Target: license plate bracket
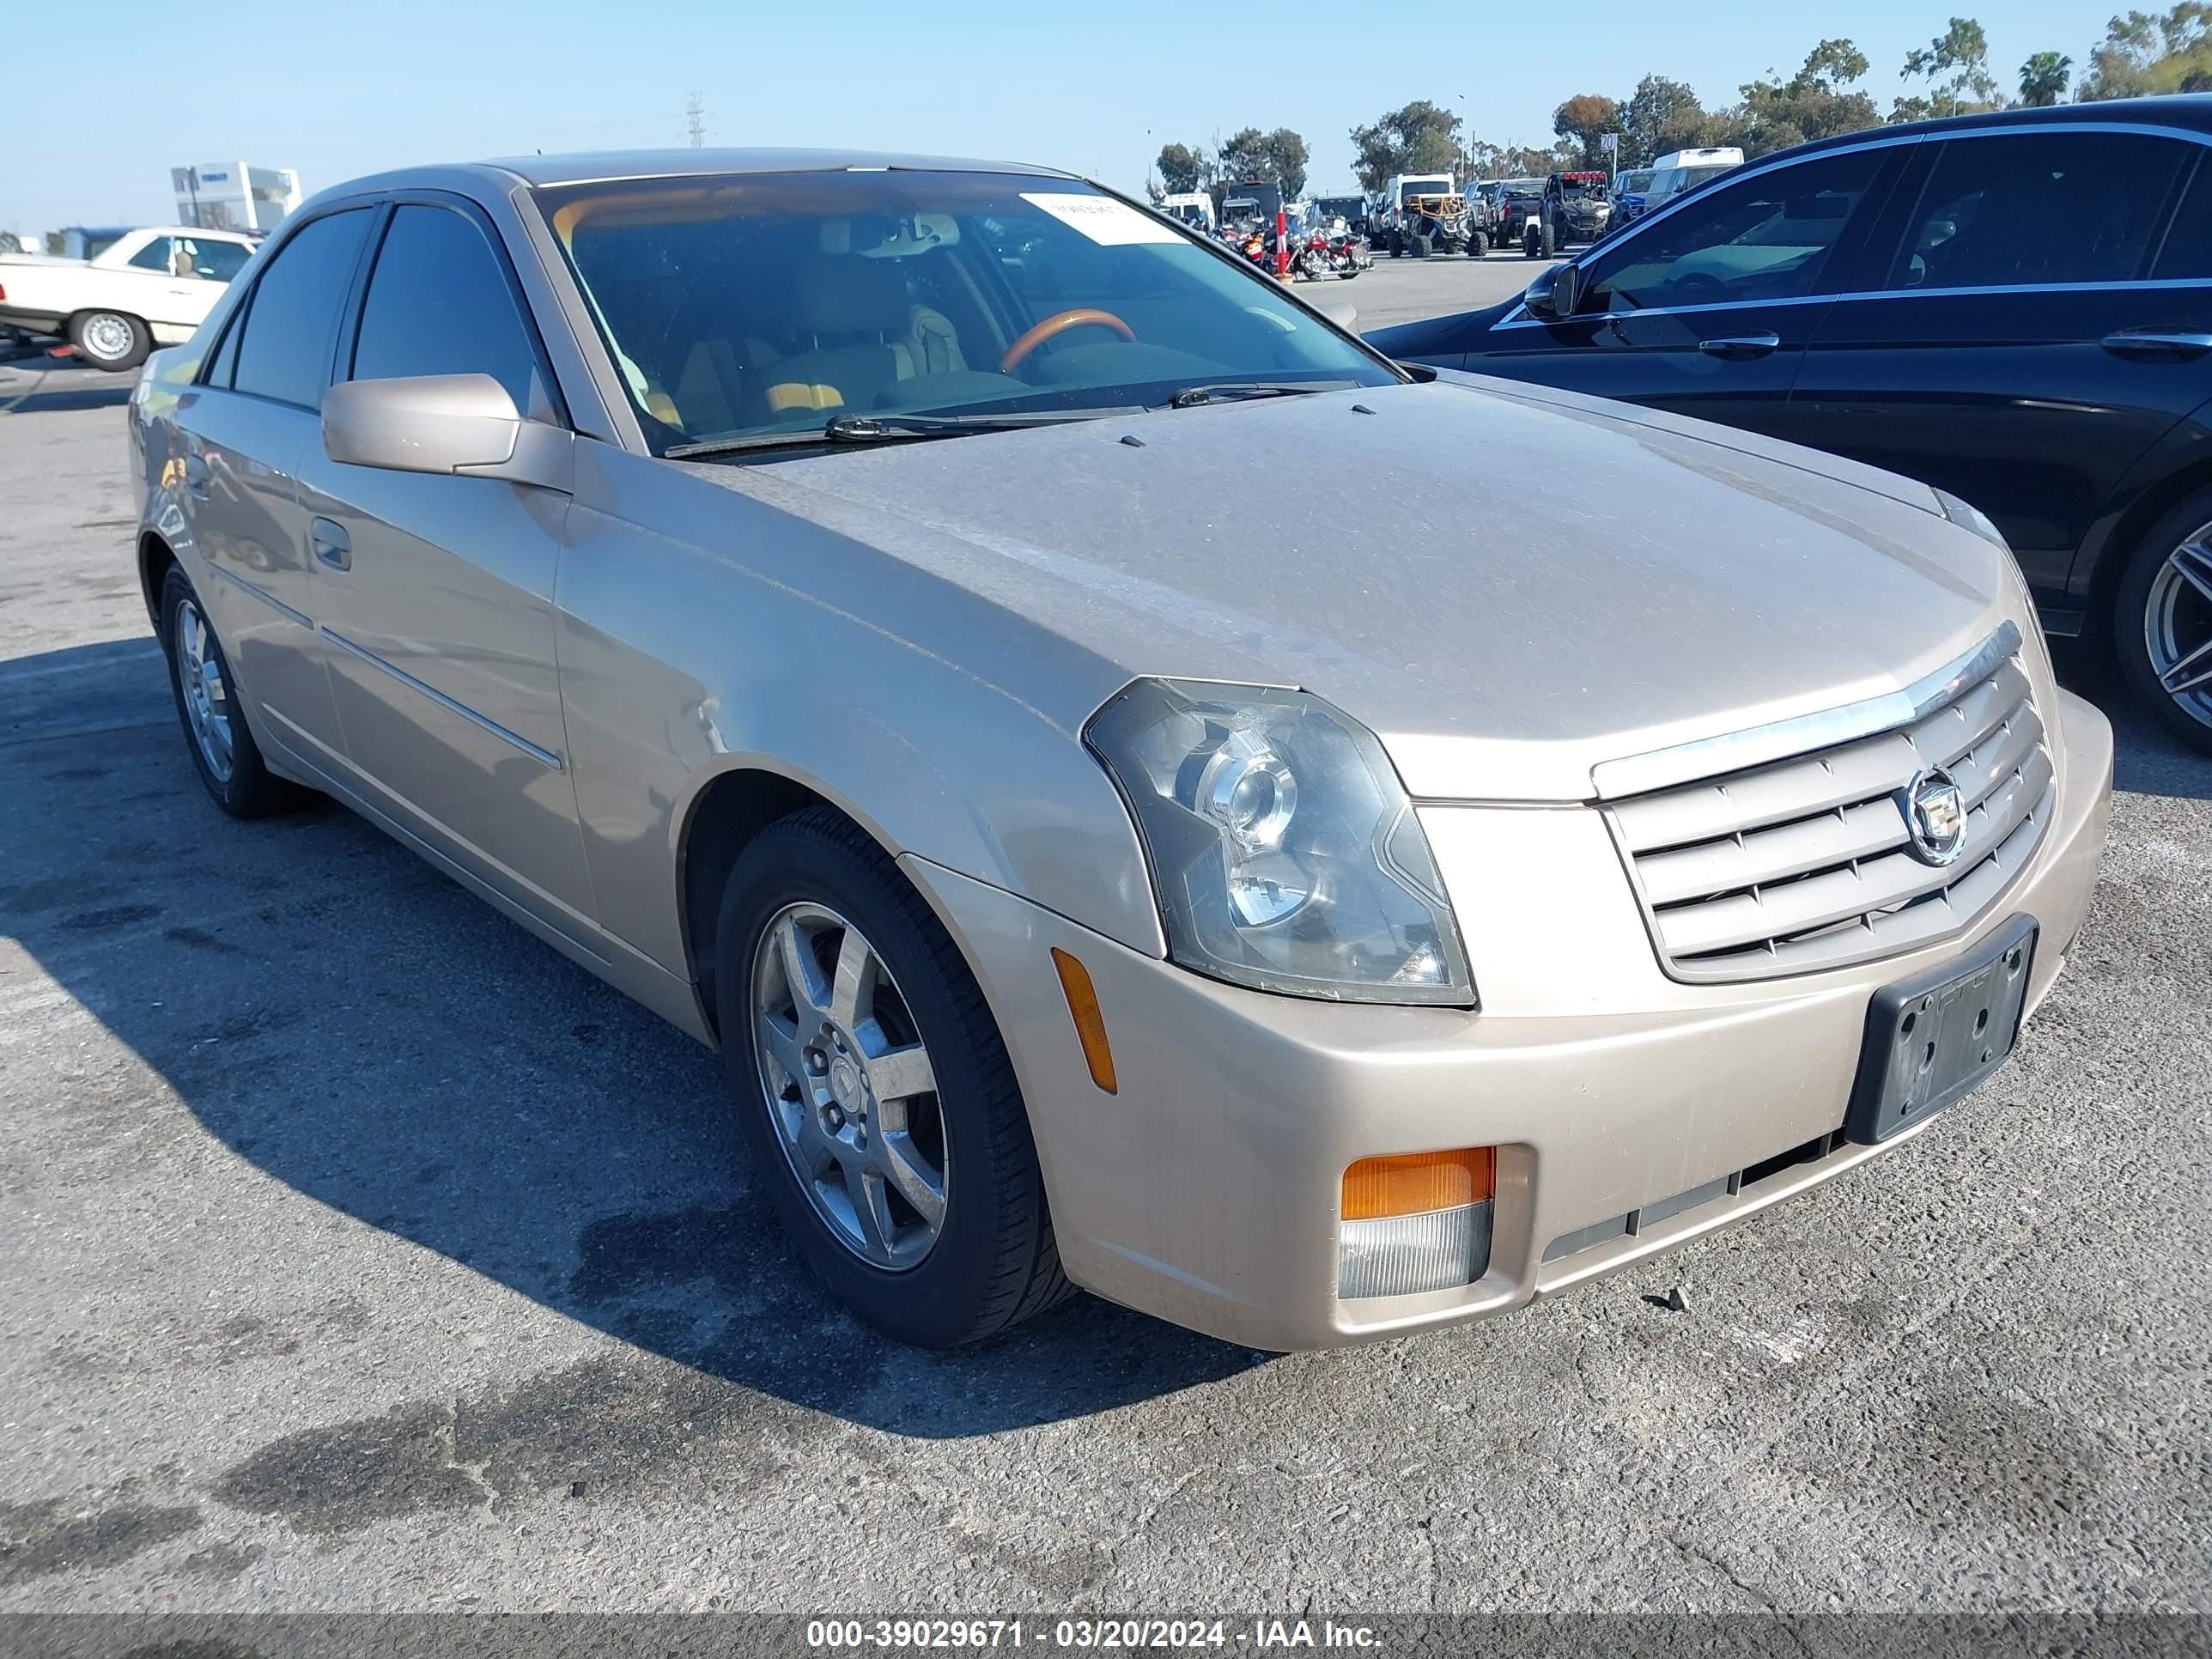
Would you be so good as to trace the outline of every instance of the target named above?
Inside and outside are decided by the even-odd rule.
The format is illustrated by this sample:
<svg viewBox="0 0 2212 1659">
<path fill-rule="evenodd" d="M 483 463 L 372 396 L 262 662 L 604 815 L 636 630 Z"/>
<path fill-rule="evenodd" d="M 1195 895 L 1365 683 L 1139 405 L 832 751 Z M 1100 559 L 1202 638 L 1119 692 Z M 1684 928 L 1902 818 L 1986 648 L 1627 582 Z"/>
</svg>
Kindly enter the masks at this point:
<svg viewBox="0 0 2212 1659">
<path fill-rule="evenodd" d="M 1843 1130 L 1849 1141 L 1875 1145 L 1920 1123 L 1972 1091 L 2009 1056 L 2017 1041 L 2039 929 L 2033 917 L 2020 914 L 2003 925 L 1967 961 L 1953 963 L 1879 989 L 1870 1000 L 1860 1063 Z"/>
</svg>

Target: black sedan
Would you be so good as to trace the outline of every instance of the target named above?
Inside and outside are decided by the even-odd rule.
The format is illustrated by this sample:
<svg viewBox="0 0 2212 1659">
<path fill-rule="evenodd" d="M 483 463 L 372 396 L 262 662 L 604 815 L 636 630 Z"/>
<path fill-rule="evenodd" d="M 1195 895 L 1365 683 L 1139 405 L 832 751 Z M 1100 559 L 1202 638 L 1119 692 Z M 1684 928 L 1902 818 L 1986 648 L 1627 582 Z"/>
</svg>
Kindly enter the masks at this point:
<svg viewBox="0 0 2212 1659">
<path fill-rule="evenodd" d="M 2035 592 L 2047 631 L 2109 638 L 2128 682 L 2176 732 L 2212 750 L 2212 95 L 2021 110 L 1881 129 L 1782 151 L 1669 205 L 1538 280 L 1521 299 L 1480 311 L 1373 331 L 1370 342 L 1399 360 L 1527 380 L 1656 406 L 1834 452 L 1924 481 L 1979 507 L 2003 531 Z"/>
</svg>

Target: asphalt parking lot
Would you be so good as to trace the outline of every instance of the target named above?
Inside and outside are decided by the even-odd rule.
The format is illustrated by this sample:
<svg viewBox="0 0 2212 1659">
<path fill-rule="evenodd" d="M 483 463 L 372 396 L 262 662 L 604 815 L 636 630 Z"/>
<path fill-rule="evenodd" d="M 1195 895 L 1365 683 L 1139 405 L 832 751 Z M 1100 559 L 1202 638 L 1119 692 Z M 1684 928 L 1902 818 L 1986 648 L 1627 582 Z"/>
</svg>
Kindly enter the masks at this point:
<svg viewBox="0 0 2212 1659">
<path fill-rule="evenodd" d="M 2081 952 L 2003 1073 L 1902 1150 L 1684 1252 L 1498 1322 L 1367 1350 L 1269 1358 L 1085 1299 L 992 1346 L 946 1357 L 891 1347 L 833 1310 L 750 1200 L 715 1060 L 338 809 L 238 825 L 207 805 L 188 763 L 131 569 L 122 379 L 0 366 L 0 1610 L 582 1608 L 1103 1612 L 2211 1608 L 2212 1297 L 2212 769 L 2121 710 L 2118 799 L 2103 882 Z M 1501 258 L 1381 264 L 1344 290 L 1370 324 L 1502 298 L 1535 267 Z M 2092 656 L 2066 653 L 2063 672 L 2111 702 Z"/>
</svg>

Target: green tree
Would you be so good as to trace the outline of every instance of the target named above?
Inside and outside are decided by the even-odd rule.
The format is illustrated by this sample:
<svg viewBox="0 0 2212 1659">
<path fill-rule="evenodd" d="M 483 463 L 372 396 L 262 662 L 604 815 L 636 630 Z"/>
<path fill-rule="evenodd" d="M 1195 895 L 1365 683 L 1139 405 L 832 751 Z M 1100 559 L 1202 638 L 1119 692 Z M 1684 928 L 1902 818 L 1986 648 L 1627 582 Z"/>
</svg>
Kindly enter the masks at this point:
<svg viewBox="0 0 2212 1659">
<path fill-rule="evenodd" d="M 1900 79 L 1923 79 L 1930 84 L 1922 97 L 1900 96 L 1892 113 L 1891 121 L 1919 118 L 1923 112 L 1943 115 L 1978 112 L 1999 107 L 1999 85 L 1987 68 L 1987 42 L 1983 27 L 1975 20 L 1954 16 L 1944 34 L 1907 53 Z"/>
<path fill-rule="evenodd" d="M 1796 74 L 1787 82 L 1754 81 L 1741 87 L 1742 103 L 1721 113 L 1712 124 L 1714 142 L 1741 146 L 1748 158 L 1814 139 L 1859 131 L 1880 125 L 1881 118 L 1870 95 L 1847 85 L 1867 73 L 1868 61 L 1850 40 L 1824 40 L 1813 49 Z"/>
<path fill-rule="evenodd" d="M 1302 197 L 1306 184 L 1309 154 L 1305 142 L 1297 131 L 1280 126 L 1267 136 L 1267 146 L 1274 177 L 1286 198 Z"/>
<path fill-rule="evenodd" d="M 1425 100 L 1418 100 L 1382 115 L 1374 124 L 1352 128 L 1349 135 L 1355 151 L 1355 173 L 1364 190 L 1379 190 L 1386 180 L 1395 174 L 1451 172 L 1462 156 L 1457 137 L 1462 122 L 1458 115 Z"/>
<path fill-rule="evenodd" d="M 1622 136 L 1620 165 L 1626 167 L 1646 166 L 1658 155 L 1703 143 L 1710 120 L 1693 89 L 1685 83 L 1648 74 L 1619 110 Z"/>
<path fill-rule="evenodd" d="M 1620 130 L 1620 107 L 1613 99 L 1600 94 L 1584 94 L 1568 98 L 1553 112 L 1553 131 L 1561 140 L 1574 146 L 1576 164 L 1591 168 L 1603 165 L 1606 157 L 1599 142 L 1605 132 Z"/>
<path fill-rule="evenodd" d="M 2045 51 L 2034 53 L 2021 65 L 2019 75 L 2020 102 L 2025 106 L 2048 107 L 2061 101 L 2069 84 L 2072 59 L 2057 52 Z"/>
<path fill-rule="evenodd" d="M 2092 51 L 2076 94 L 2084 100 L 2124 98 L 2168 92 L 2202 89 L 2212 76 L 2212 7 L 2201 0 L 2184 0 L 2162 15 L 2133 10 L 2110 20 L 2106 39 Z"/>
<path fill-rule="evenodd" d="M 1211 163 L 1201 151 L 1178 143 L 1170 143 L 1161 149 L 1155 165 L 1166 192 L 1189 193 L 1200 190 L 1209 179 Z"/>
<path fill-rule="evenodd" d="M 1287 199 L 1295 198 L 1304 190 L 1309 152 L 1302 137 L 1286 127 L 1267 132 L 1247 126 L 1223 143 L 1218 153 L 1218 175 L 1224 180 L 1265 179 L 1275 184 Z"/>
</svg>

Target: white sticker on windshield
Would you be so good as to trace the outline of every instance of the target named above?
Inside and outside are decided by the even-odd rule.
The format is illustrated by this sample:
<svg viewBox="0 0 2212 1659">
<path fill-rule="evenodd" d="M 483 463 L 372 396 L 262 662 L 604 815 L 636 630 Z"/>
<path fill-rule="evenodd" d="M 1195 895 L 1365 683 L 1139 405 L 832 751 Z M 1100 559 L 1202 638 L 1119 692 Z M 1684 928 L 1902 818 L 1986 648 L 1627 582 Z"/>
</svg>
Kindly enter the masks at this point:
<svg viewBox="0 0 2212 1659">
<path fill-rule="evenodd" d="M 1070 193 L 1022 192 L 1022 198 L 1080 232 L 1093 242 L 1104 246 L 1178 242 L 1183 238 L 1166 224 L 1152 220 L 1126 204 L 1105 196 Z"/>
</svg>

